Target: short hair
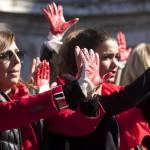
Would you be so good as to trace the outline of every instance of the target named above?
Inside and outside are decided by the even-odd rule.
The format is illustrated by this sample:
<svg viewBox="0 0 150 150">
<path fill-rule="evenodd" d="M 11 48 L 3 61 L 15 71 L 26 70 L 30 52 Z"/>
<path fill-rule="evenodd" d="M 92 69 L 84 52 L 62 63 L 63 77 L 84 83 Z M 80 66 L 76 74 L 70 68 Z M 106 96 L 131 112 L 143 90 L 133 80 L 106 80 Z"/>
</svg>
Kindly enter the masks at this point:
<svg viewBox="0 0 150 150">
<path fill-rule="evenodd" d="M 4 50 L 11 45 L 14 40 L 15 42 L 15 37 L 12 31 L 8 30 L 4 31 L 0 31 L 0 52 Z"/>
</svg>

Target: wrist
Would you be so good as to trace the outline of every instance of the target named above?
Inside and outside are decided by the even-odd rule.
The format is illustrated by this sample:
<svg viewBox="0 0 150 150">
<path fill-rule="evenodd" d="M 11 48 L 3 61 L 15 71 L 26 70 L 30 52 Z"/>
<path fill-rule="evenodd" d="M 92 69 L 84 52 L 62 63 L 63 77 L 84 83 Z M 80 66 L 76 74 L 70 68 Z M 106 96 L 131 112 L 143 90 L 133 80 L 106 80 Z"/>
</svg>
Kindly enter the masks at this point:
<svg viewBox="0 0 150 150">
<path fill-rule="evenodd" d="M 61 41 L 63 36 L 60 34 L 55 35 L 51 33 L 49 33 L 48 38 L 48 40 L 44 42 L 44 45 L 50 50 L 52 50 L 55 51 L 58 55 L 60 47 L 62 46 L 63 42 Z"/>
<path fill-rule="evenodd" d="M 50 32 L 49 33 L 47 37 L 48 40 L 52 40 L 55 39 L 61 41 L 63 37 L 63 34 L 57 33 L 58 34 L 54 34 Z"/>
<path fill-rule="evenodd" d="M 95 89 L 94 85 L 85 79 L 84 80 L 80 78 L 78 81 L 80 87 L 82 91 L 86 98 L 87 97 L 92 97 L 92 95 Z"/>
</svg>

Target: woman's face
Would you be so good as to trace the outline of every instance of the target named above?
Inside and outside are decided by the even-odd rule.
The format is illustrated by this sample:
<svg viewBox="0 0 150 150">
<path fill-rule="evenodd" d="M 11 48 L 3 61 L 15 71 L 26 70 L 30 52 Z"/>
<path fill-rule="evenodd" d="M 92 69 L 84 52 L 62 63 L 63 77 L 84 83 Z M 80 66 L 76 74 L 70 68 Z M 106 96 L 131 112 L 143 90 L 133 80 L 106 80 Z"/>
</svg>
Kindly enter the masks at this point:
<svg viewBox="0 0 150 150">
<path fill-rule="evenodd" d="M 17 47 L 15 42 L 13 41 L 11 45 L 4 50 L 0 52 L 0 89 L 3 90 L 7 90 L 7 89 L 12 87 L 13 86 L 17 83 L 18 83 L 20 77 L 21 63 L 21 62 L 18 56 L 19 55 L 19 51 L 18 47 Z"/>
<path fill-rule="evenodd" d="M 114 78 L 117 70 L 118 65 L 119 53 L 118 49 L 118 45 L 116 41 L 112 39 L 110 39 L 106 41 L 96 48 L 96 53 L 97 51 L 100 57 L 100 76 L 102 77 L 109 72 L 111 72 L 112 76 L 109 81 L 112 82 L 114 82 Z"/>
</svg>

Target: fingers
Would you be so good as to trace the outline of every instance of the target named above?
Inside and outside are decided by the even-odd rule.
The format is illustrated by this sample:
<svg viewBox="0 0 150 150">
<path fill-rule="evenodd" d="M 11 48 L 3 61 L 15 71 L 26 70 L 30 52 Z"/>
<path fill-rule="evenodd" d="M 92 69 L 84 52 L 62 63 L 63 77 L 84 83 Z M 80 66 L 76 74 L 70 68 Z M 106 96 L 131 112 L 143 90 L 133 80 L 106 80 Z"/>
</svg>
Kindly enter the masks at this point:
<svg viewBox="0 0 150 150">
<path fill-rule="evenodd" d="M 58 5 L 58 12 L 59 16 L 63 16 L 63 9 L 62 5 Z"/>
<path fill-rule="evenodd" d="M 35 81 L 37 86 L 41 86 L 41 85 L 44 79 L 45 80 L 49 83 L 50 81 L 50 67 L 48 62 L 45 61 L 47 60 L 43 60 L 40 64 L 37 70 L 36 75 L 35 74 L 36 81 Z"/>
<path fill-rule="evenodd" d="M 76 18 L 72 19 L 68 21 L 67 22 L 67 23 L 69 27 L 69 28 L 75 24 L 79 21 L 79 18 Z"/>
<path fill-rule="evenodd" d="M 53 13 L 54 14 L 58 14 L 58 9 L 55 3 L 53 2 L 52 1 Z"/>
<path fill-rule="evenodd" d="M 78 46 L 76 46 L 75 51 L 75 55 L 77 63 L 78 63 L 80 59 L 82 63 L 83 61 L 83 64 L 89 63 L 93 63 L 95 61 L 95 57 L 96 57 L 94 52 L 91 48 L 88 53 L 88 49 L 86 48 L 80 49 L 80 47 Z M 81 63 L 80 64 L 81 66 Z"/>
<path fill-rule="evenodd" d="M 95 60 L 98 71 L 99 72 L 100 65 L 100 61 L 99 54 L 97 53 L 95 53 L 95 58 L 96 62 Z"/>
<path fill-rule="evenodd" d="M 38 56 L 37 58 L 35 58 L 33 59 L 30 71 L 28 81 L 29 79 L 29 83 L 32 83 L 34 78 L 34 75 L 36 71 L 38 66 L 39 66 L 40 62 L 40 60 Z"/>
<path fill-rule="evenodd" d="M 90 55 L 87 48 L 83 48 L 82 51 L 85 57 L 86 61 L 90 61 Z"/>
<path fill-rule="evenodd" d="M 48 61 L 47 63 L 46 60 L 43 60 L 40 65 L 39 67 L 40 71 L 40 78 L 43 79 L 49 80 L 50 79 L 49 75 L 50 77 L 50 69 Z"/>
<path fill-rule="evenodd" d="M 126 49 L 126 41 L 125 34 L 122 32 L 118 32 L 117 36 L 117 40 L 119 47 L 119 49 Z"/>
<path fill-rule="evenodd" d="M 53 1 L 52 3 L 47 6 L 47 7 L 42 9 L 43 13 L 50 23 L 51 24 L 54 22 L 52 21 L 54 16 L 57 16 L 58 12 L 58 9 L 55 3 Z"/>
<path fill-rule="evenodd" d="M 93 50 L 91 49 L 90 48 L 89 52 L 91 63 L 94 63 L 95 61 L 95 54 Z"/>
<path fill-rule="evenodd" d="M 33 74 L 35 70 L 36 66 L 36 59 L 34 58 L 32 62 L 30 73 L 31 74 Z"/>
<path fill-rule="evenodd" d="M 47 7 L 48 12 L 51 14 L 52 17 L 54 15 L 54 11 L 53 2 L 51 5 L 50 3 Z"/>
</svg>

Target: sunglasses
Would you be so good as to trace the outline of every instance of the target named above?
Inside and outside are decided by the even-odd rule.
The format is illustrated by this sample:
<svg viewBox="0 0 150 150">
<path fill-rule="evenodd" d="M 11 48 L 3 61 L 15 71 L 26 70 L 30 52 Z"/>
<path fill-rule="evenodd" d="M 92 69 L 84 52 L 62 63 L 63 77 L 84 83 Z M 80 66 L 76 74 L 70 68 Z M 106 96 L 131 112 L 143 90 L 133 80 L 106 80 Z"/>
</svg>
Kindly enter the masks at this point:
<svg viewBox="0 0 150 150">
<path fill-rule="evenodd" d="M 23 51 L 18 51 L 14 53 L 13 51 L 9 50 L 8 51 L 1 53 L 0 54 L 0 59 L 7 60 L 9 61 L 12 57 L 12 56 L 16 54 L 19 58 L 22 62 L 23 61 L 25 52 Z"/>
</svg>

